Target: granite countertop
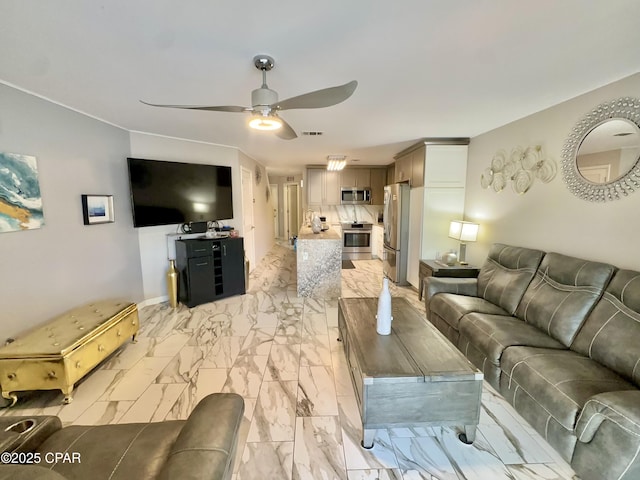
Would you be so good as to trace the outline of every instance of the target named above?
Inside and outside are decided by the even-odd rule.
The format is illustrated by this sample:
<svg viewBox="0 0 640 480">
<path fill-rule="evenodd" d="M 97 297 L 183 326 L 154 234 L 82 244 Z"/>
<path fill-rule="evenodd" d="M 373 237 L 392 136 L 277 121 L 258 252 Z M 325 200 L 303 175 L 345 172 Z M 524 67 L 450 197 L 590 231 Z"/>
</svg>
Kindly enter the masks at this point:
<svg viewBox="0 0 640 480">
<path fill-rule="evenodd" d="M 298 234 L 298 240 L 341 240 L 341 236 L 332 228 L 316 234 L 313 233 L 310 227 L 306 225 L 302 225 Z"/>
</svg>

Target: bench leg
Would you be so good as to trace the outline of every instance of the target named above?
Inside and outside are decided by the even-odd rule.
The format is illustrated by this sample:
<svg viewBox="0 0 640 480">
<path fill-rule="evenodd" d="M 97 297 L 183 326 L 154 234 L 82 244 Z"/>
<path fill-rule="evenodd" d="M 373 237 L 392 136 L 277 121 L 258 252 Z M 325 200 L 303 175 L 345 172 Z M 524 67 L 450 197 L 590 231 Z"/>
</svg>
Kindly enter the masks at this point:
<svg viewBox="0 0 640 480">
<path fill-rule="evenodd" d="M 63 404 L 69 404 L 73 401 L 72 392 L 74 388 L 73 384 L 72 386 L 62 388 L 61 390 L 65 397 L 64 396 Z"/>
<path fill-rule="evenodd" d="M 16 394 L 17 393 L 2 391 L 2 397 L 10 402 L 10 404 L 5 405 L 8 407 L 13 407 L 17 402 L 18 398 Z"/>
<path fill-rule="evenodd" d="M 135 343 L 133 344 L 137 343 L 137 333 L 135 333 L 134 335 L 133 333 L 132 339 L 132 343 Z"/>
</svg>

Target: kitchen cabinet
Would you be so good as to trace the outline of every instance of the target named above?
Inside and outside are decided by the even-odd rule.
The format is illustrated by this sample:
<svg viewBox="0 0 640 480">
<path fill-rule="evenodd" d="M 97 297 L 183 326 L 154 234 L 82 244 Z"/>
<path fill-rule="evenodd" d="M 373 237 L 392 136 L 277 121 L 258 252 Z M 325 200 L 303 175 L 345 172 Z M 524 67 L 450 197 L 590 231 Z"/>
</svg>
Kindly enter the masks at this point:
<svg viewBox="0 0 640 480">
<path fill-rule="evenodd" d="M 423 145 L 413 150 L 402 152 L 396 157 L 395 178 L 396 183 L 404 182 L 408 182 L 412 188 L 416 187 L 420 187 L 424 185 L 425 155 L 426 151 L 426 147 Z"/>
<path fill-rule="evenodd" d="M 423 146 L 418 149 L 412 152 L 411 157 L 411 182 L 410 180 L 411 187 L 420 187 L 424 185 L 425 162 L 426 150 L 426 146 Z"/>
<path fill-rule="evenodd" d="M 396 157 L 395 168 L 395 183 L 407 182 L 411 183 L 411 175 L 412 161 L 411 154 L 409 153 Z"/>
<path fill-rule="evenodd" d="M 468 139 L 463 138 L 459 139 L 427 139 L 399 153 L 395 158 L 395 182 L 408 182 L 412 188 L 425 186 L 432 187 L 464 187 L 466 183 L 466 174 Z"/>
<path fill-rule="evenodd" d="M 393 163 L 389 165 L 388 164 L 387 169 L 386 181 L 385 185 L 392 185 L 390 184 L 396 183 L 395 180 L 395 163 Z"/>
<path fill-rule="evenodd" d="M 181 302 L 190 307 L 235 295 L 244 294 L 245 288 L 244 247 L 242 238 L 231 238 L 210 239 L 206 238 L 176 240 L 176 266 L 179 272 L 179 298 Z"/>
<path fill-rule="evenodd" d="M 468 149 L 468 145 L 428 145 L 426 148 L 426 154 L 424 160 L 424 178 L 426 187 L 445 188 L 464 188 L 466 184 L 466 176 Z"/>
<path fill-rule="evenodd" d="M 371 169 L 367 168 L 346 168 L 340 172 L 340 187 L 357 187 L 362 188 L 367 187 L 371 187 Z"/>
<path fill-rule="evenodd" d="M 339 172 L 331 172 L 323 168 L 309 167 L 307 171 L 307 202 L 308 206 L 341 205 L 341 187 L 371 188 L 372 200 L 371 205 L 384 205 L 384 186 L 388 184 L 387 177 L 387 167 L 371 168 L 347 168 Z"/>
<path fill-rule="evenodd" d="M 309 168 L 307 171 L 307 201 L 308 205 L 340 205 L 340 195 L 339 172 L 330 172 L 323 168 Z"/>
<path fill-rule="evenodd" d="M 384 205 L 384 186 L 388 184 L 386 182 L 387 172 L 387 168 L 371 168 L 371 205 Z"/>
<path fill-rule="evenodd" d="M 449 221 L 464 218 L 464 210 L 468 138 L 450 138 L 448 139 L 426 139 L 400 153 L 395 157 L 397 162 L 411 163 L 409 225 L 409 236 L 407 262 L 407 281 L 415 287 L 419 288 L 419 260 L 426 258 L 435 258 L 437 252 L 446 251 L 457 246 L 448 236 Z"/>
</svg>

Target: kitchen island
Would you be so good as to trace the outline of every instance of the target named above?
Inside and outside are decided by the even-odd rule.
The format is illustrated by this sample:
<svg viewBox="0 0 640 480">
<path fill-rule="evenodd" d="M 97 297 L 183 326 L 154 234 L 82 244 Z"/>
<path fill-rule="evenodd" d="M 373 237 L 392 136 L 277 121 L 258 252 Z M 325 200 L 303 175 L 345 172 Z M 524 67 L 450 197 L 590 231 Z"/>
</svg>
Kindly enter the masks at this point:
<svg viewBox="0 0 640 480">
<path fill-rule="evenodd" d="M 342 239 L 342 238 L 332 227 L 315 235 L 309 226 L 303 225 L 300 230 L 297 239 L 297 295 L 303 297 L 332 298 L 338 298 L 341 294 Z"/>
</svg>

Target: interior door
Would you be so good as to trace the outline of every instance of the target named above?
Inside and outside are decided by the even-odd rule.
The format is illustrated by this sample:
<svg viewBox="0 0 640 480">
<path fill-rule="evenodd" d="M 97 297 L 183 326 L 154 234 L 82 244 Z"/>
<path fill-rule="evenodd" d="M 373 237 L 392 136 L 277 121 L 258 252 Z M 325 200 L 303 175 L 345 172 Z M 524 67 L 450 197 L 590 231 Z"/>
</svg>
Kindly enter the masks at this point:
<svg viewBox="0 0 640 480">
<path fill-rule="evenodd" d="M 244 238 L 244 242 L 245 254 L 250 263 L 250 267 L 252 270 L 255 266 L 255 236 L 254 211 L 253 178 L 252 172 L 244 167 L 241 168 L 242 202 L 242 234 Z"/>
</svg>

